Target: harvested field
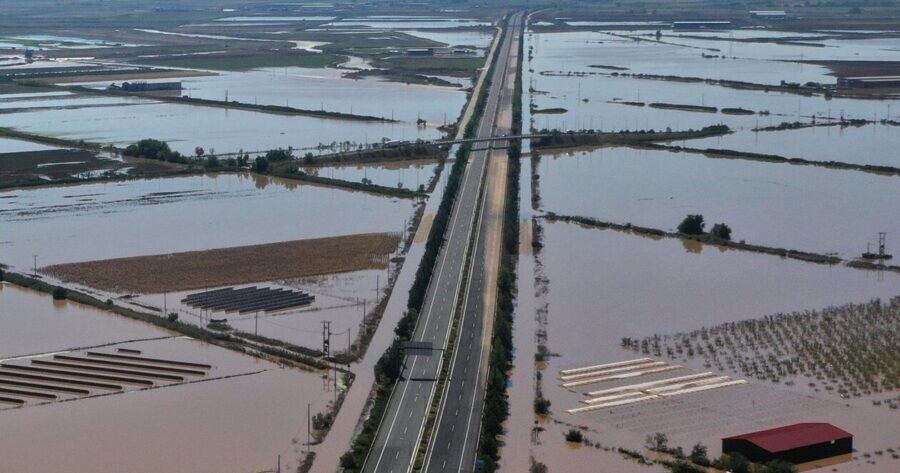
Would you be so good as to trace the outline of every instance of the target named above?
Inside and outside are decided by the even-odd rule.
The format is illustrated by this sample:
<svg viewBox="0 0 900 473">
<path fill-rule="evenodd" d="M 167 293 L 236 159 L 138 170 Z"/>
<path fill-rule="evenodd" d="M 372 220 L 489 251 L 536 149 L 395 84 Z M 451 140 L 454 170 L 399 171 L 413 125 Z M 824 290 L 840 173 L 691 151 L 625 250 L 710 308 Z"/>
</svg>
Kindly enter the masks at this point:
<svg viewBox="0 0 900 473">
<path fill-rule="evenodd" d="M 391 233 L 361 234 L 169 254 L 132 257 L 48 266 L 40 270 L 68 282 L 74 282 L 104 290 L 121 292 L 156 293 L 180 291 L 212 287 L 346 272 L 387 267 L 387 256 L 400 244 L 400 235 Z"/>
</svg>

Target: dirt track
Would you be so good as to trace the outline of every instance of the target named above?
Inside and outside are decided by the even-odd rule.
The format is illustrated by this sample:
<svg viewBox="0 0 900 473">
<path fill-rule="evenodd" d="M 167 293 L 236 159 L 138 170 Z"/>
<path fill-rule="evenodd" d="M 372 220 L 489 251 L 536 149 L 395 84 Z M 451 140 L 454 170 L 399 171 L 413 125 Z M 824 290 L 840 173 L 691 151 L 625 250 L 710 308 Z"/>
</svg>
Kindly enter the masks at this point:
<svg viewBox="0 0 900 473">
<path fill-rule="evenodd" d="M 399 234 L 373 233 L 245 246 L 160 255 L 143 256 L 63 264 L 45 267 L 40 270 L 67 282 L 73 282 L 109 291 L 147 293 L 160 293 L 344 272 L 380 267 L 386 265 L 386 256 L 395 250 L 400 241 Z"/>
</svg>

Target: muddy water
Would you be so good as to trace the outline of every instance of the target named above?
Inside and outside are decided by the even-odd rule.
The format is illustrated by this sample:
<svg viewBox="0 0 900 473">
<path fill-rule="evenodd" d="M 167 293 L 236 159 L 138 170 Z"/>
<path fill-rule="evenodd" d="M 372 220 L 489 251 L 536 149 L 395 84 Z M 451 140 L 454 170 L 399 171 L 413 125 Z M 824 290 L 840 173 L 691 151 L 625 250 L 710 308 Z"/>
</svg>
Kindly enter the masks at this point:
<svg viewBox="0 0 900 473">
<path fill-rule="evenodd" d="M 887 298 L 900 294 L 900 275 L 817 265 L 746 252 L 726 251 L 710 246 L 686 246 L 680 240 L 670 239 L 655 240 L 617 232 L 583 228 L 570 224 L 548 223 L 544 225 L 545 247 L 543 251 L 544 270 L 551 282 L 550 300 L 550 347 L 564 354 L 566 364 L 587 366 L 598 359 L 614 358 L 619 353 L 620 338 L 674 332 L 686 328 L 746 319 L 780 312 L 822 307 L 850 302 L 863 302 L 875 297 Z"/>
<path fill-rule="evenodd" d="M 21 152 L 42 151 L 54 149 L 53 147 L 26 141 L 4 138 L 0 138 L 0 153 L 16 153 Z"/>
<path fill-rule="evenodd" d="M 466 19 L 457 19 L 435 18 L 408 16 L 388 17 L 371 16 L 360 18 L 348 18 L 326 24 L 323 26 L 340 27 L 357 27 L 377 29 L 424 29 L 447 28 L 459 28 L 483 26 L 490 26 L 490 22 Z"/>
<path fill-rule="evenodd" d="M 489 49 L 493 36 L 490 32 L 482 31 L 438 31 L 416 30 L 406 30 L 405 33 L 418 37 L 446 44 L 452 47 L 464 46 Z"/>
<path fill-rule="evenodd" d="M 418 127 L 409 123 L 392 123 L 326 119 L 303 116 L 291 116 L 167 103 L 157 103 L 142 99 L 127 98 L 121 106 L 107 106 L 95 108 L 44 110 L 38 113 L 25 112 L 0 114 L 0 126 L 11 127 L 24 131 L 69 139 L 90 141 L 125 146 L 143 138 L 151 137 L 168 142 L 171 148 L 191 156 L 197 146 L 220 153 L 261 151 L 279 147 L 303 149 L 336 142 L 366 143 L 379 141 L 384 137 L 393 140 L 433 139 L 440 136 L 440 132 L 434 127 Z M 386 110 L 382 115 L 389 117 L 391 110 Z M 448 120 L 455 119 L 453 115 L 448 115 Z"/>
<path fill-rule="evenodd" d="M 897 50 L 900 46 L 900 38 L 831 39 L 802 38 L 801 42 L 819 46 L 750 42 L 737 42 L 720 39 L 714 36 L 702 39 L 688 38 L 689 34 L 677 34 L 672 36 L 664 34 L 663 41 L 703 48 L 713 48 L 720 51 L 713 54 L 725 55 L 730 58 L 745 58 L 761 60 L 782 60 L 787 61 L 810 60 L 878 61 L 896 60 Z M 718 37 L 728 37 L 728 33 L 721 33 Z M 760 36 L 749 32 L 751 38 Z M 735 39 L 742 35 L 737 33 Z"/>
<path fill-rule="evenodd" d="M 724 53 L 708 45 L 686 45 L 687 41 L 680 38 L 671 40 L 674 44 L 663 44 L 647 41 L 638 41 L 600 32 L 566 32 L 562 33 L 533 33 L 532 41 L 535 47 L 535 56 L 543 59 L 536 64 L 535 70 L 573 70 L 572 66 L 562 67 L 566 63 L 585 63 L 628 67 L 631 73 L 670 75 L 744 81 L 765 84 L 778 84 L 783 80 L 802 83 L 810 81 L 833 83 L 833 77 L 827 75 L 828 71 L 825 67 L 788 62 L 778 63 L 757 58 L 705 58 L 701 55 L 720 55 Z"/>
<path fill-rule="evenodd" d="M 900 167 L 900 155 L 896 151 L 900 146 L 900 126 L 868 125 L 861 127 L 821 127 L 765 132 L 756 132 L 746 129 L 727 136 L 697 140 L 691 140 L 686 146 L 701 148 L 729 149 L 754 153 L 775 154 L 792 158 L 802 158 L 814 161 L 832 161 Z"/>
<path fill-rule="evenodd" d="M 58 263 L 197 250 L 369 232 L 401 232 L 413 209 L 411 201 L 257 176 L 228 174 L 215 176 L 197 176 L 0 192 L 0 205 L 0 225 L 3 229 L 0 260 L 24 272 L 33 265 L 33 255 L 38 255 L 38 267 Z"/>
<path fill-rule="evenodd" d="M 866 243 L 875 239 L 879 230 L 888 232 L 895 247 L 900 244 L 900 213 L 896 204 L 900 199 L 900 188 L 897 177 L 815 167 L 725 159 L 714 159 L 695 154 L 615 148 L 593 150 L 560 155 L 543 155 L 539 169 L 541 197 L 544 210 L 566 215 L 586 216 L 617 223 L 627 223 L 673 231 L 686 214 L 703 214 L 709 227 L 718 222 L 725 222 L 733 229 L 732 239 L 761 245 L 822 253 L 836 253 L 846 258 L 854 258 L 866 250 Z"/>
<path fill-rule="evenodd" d="M 544 393 L 552 402 L 553 419 L 589 427 L 588 437 L 607 446 L 641 449 L 647 432 L 667 431 L 675 444 L 688 448 L 699 440 L 709 446 L 714 455 L 721 435 L 748 431 L 793 420 L 825 419 L 858 433 L 860 452 L 885 448 L 899 433 L 879 421 L 880 411 L 874 409 L 853 409 L 760 384 L 688 396 L 681 399 L 575 416 L 566 415 L 562 410 L 576 406 L 583 396 L 559 388 L 554 378 L 560 369 L 635 358 L 634 353 L 620 349 L 621 337 L 634 337 L 742 319 L 784 311 L 892 296 L 900 292 L 900 277 L 894 274 L 879 275 L 840 267 L 825 267 L 744 252 L 724 251 L 710 247 L 685 248 L 679 240 L 654 240 L 621 233 L 543 222 L 544 246 L 538 260 L 543 264 L 533 277 L 549 280 L 519 294 L 537 294 L 535 305 L 548 304 L 548 348 L 553 354 L 544 372 Z M 596 471 L 600 464 L 608 471 L 629 471 L 633 466 L 620 466 L 622 459 L 617 455 L 582 447 L 571 450 L 562 440 L 562 434 L 569 426 L 548 421 L 540 424 L 548 430 L 540 435 L 540 445 L 534 447 L 535 456 L 550 466 L 551 471 Z M 877 467 L 866 470 L 862 465 L 845 471 L 881 471 Z M 752 406 L 769 405 L 765 412 Z M 749 410 L 747 415 L 737 413 L 740 409 Z"/>
<path fill-rule="evenodd" d="M 534 91 L 528 99 L 536 109 L 565 108 L 566 114 L 535 114 L 533 123 L 526 115 L 526 122 L 537 129 L 548 128 L 575 129 L 588 128 L 608 130 L 637 129 L 688 129 L 723 123 L 735 128 L 751 128 L 777 125 L 783 122 L 810 122 L 812 117 L 836 119 L 840 117 L 872 120 L 884 118 L 900 110 L 900 100 L 877 100 L 827 99 L 823 97 L 806 97 L 793 94 L 748 90 L 738 90 L 699 83 L 684 83 L 608 76 L 613 71 L 589 67 L 597 64 L 637 68 L 643 64 L 641 58 L 631 58 L 625 63 L 619 64 L 606 57 L 586 53 L 570 58 L 556 48 L 565 41 L 553 35 L 529 34 L 526 38 L 526 49 L 534 45 L 533 56 L 526 69 L 524 80 Z M 702 105 L 723 108 L 742 108 L 756 112 L 767 112 L 767 115 L 731 115 L 723 113 L 702 113 L 641 107 L 610 103 L 616 101 Z M 585 77 L 548 75 L 560 71 L 578 71 L 592 74 Z M 781 70 L 783 63 L 766 62 L 772 70 Z M 859 141 L 852 141 L 853 145 L 866 145 Z"/>
<path fill-rule="evenodd" d="M 83 347 L 136 339 L 163 337 L 171 334 L 148 325 L 136 322 L 114 314 L 70 301 L 54 301 L 50 296 L 3 282 L 0 286 L 0 359 L 63 350 L 76 347 Z"/>
<path fill-rule="evenodd" d="M 330 68 L 269 68 L 244 72 L 225 72 L 215 75 L 183 79 L 184 95 L 204 99 L 236 101 L 245 103 L 295 107 L 300 109 L 317 110 L 392 118 L 410 123 L 393 125 L 398 130 L 402 127 L 407 127 L 407 138 L 415 135 L 415 121 L 420 117 L 433 124 L 442 125 L 445 114 L 448 122 L 455 121 L 466 100 L 466 92 L 452 88 L 387 82 L 375 77 L 360 79 L 341 78 L 344 71 Z M 382 135 L 376 135 L 374 131 L 369 135 L 373 142 L 379 140 Z M 105 86 L 108 82 L 94 84 Z"/>
<path fill-rule="evenodd" d="M 123 344 L 118 346 L 141 350 L 145 356 L 204 362 L 214 365 L 207 381 L 116 395 L 0 411 L 0 465 L 4 471 L 36 472 L 61 470 L 90 473 L 122 471 L 123 466 L 133 472 L 186 471 L 206 472 L 275 470 L 279 454 L 286 472 L 296 468 L 306 440 L 306 409 L 309 402 L 313 413 L 321 412 L 332 395 L 317 374 L 288 369 L 213 346 L 185 339 L 175 339 Z M 238 375 L 224 380 L 215 378 Z"/>
<path fill-rule="evenodd" d="M 25 97 L 20 95 L 12 96 L 5 96 L 0 101 L 0 110 L 19 109 L 43 109 L 47 107 L 55 107 L 73 109 L 118 105 L 153 103 L 148 100 L 138 102 L 122 97 L 112 97 L 88 95 L 49 93 L 31 94 Z"/>
<path fill-rule="evenodd" d="M 182 298 L 200 291 L 187 291 L 165 294 L 142 294 L 130 300 L 122 300 L 121 304 L 131 304 L 136 310 L 150 310 L 161 313 L 177 313 L 182 322 L 205 326 L 211 318 L 225 318 L 230 326 L 245 333 L 255 334 L 315 349 L 322 349 L 322 321 L 331 321 L 331 353 L 342 352 L 357 339 L 364 314 L 369 314 L 381 299 L 389 279 L 390 271 L 395 271 L 397 266 L 392 264 L 391 268 L 373 269 L 312 277 L 251 284 L 261 287 L 285 288 L 303 291 L 314 296 L 316 301 L 306 307 L 294 308 L 272 313 L 240 313 L 219 311 L 210 313 L 181 303 Z M 211 287 L 206 290 L 214 290 L 218 287 Z"/>
<path fill-rule="evenodd" d="M 304 168 L 305 172 L 323 177 L 338 179 L 354 182 L 361 182 L 365 178 L 375 184 L 387 187 L 401 187 L 407 189 L 415 190 L 422 186 L 427 187 L 433 177 L 437 165 L 436 161 L 429 160 L 427 161 L 403 161 L 390 163 L 369 165 L 347 165 L 323 167 L 312 167 Z"/>
</svg>

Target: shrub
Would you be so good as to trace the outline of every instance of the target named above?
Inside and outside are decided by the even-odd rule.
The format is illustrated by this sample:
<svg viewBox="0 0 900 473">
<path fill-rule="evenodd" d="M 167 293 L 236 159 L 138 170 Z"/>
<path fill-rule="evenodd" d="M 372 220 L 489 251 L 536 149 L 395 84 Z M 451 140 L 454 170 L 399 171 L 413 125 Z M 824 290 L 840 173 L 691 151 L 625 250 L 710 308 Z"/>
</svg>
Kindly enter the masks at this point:
<svg viewBox="0 0 900 473">
<path fill-rule="evenodd" d="M 704 466 L 710 466 L 710 461 L 708 457 L 708 451 L 706 446 L 701 443 L 697 443 L 693 448 L 689 456 L 690 461 L 696 464 Z"/>
<path fill-rule="evenodd" d="M 670 470 L 674 473 L 705 473 L 706 469 L 694 465 L 694 464 L 687 462 L 683 460 L 679 460 L 670 466 Z"/>
<path fill-rule="evenodd" d="M 569 442 L 573 442 L 580 443 L 584 441 L 583 435 L 581 431 L 576 429 L 569 429 L 565 434 L 565 440 Z"/>
<path fill-rule="evenodd" d="M 705 225 L 703 216 L 699 214 L 693 214 L 685 217 L 683 221 L 678 226 L 678 232 L 690 235 L 699 235 L 703 234 Z"/>
<path fill-rule="evenodd" d="M 645 445 L 647 449 L 660 452 L 666 452 L 669 450 L 668 443 L 668 438 L 665 433 L 657 432 L 656 434 L 646 436 Z"/>
<path fill-rule="evenodd" d="M 179 317 L 177 313 L 173 312 L 168 314 L 167 319 L 169 323 L 173 323 L 177 322 Z"/>
<path fill-rule="evenodd" d="M 710 231 L 710 235 L 723 240 L 731 240 L 731 230 L 729 226 L 723 223 L 716 223 Z"/>
<path fill-rule="evenodd" d="M 795 473 L 798 471 L 796 467 L 789 463 L 779 460 L 772 460 L 764 465 L 764 469 L 765 473 Z"/>
<path fill-rule="evenodd" d="M 549 413 L 549 409 L 552 403 L 547 399 L 540 397 L 534 400 L 534 413 L 541 415 L 546 415 Z"/>
<path fill-rule="evenodd" d="M 52 292 L 52 296 L 54 300 L 63 300 L 67 298 L 68 291 L 64 288 L 59 286 L 55 286 Z"/>
<path fill-rule="evenodd" d="M 739 454 L 723 454 L 717 461 L 713 462 L 713 466 L 717 469 L 722 470 L 729 471 L 733 473 L 750 473 L 750 462 L 746 458 Z"/>
</svg>

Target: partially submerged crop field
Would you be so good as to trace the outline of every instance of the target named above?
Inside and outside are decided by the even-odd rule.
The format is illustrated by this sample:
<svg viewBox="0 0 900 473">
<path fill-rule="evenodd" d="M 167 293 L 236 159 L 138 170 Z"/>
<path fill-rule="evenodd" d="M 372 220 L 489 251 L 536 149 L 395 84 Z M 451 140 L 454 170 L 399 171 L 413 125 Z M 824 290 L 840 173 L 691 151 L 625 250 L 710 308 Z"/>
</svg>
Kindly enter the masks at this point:
<svg viewBox="0 0 900 473">
<path fill-rule="evenodd" d="M 879 232 L 887 232 L 887 246 L 895 250 L 898 240 L 896 195 L 899 166 L 891 144 L 900 134 L 895 124 L 900 98 L 896 89 L 836 91 L 834 73 L 897 61 L 888 52 L 899 44 L 896 34 L 872 35 L 762 29 L 696 33 L 671 31 L 671 24 L 619 21 L 573 21 L 561 10 L 538 13 L 526 37 L 524 121 L 534 131 L 605 131 L 608 142 L 571 139 L 533 140 L 529 166 L 523 164 L 522 233 L 518 306 L 514 337 L 517 348 L 510 391 L 511 413 L 501 461 L 509 471 L 662 471 L 678 447 L 686 454 L 699 442 L 708 448 L 710 460 L 720 455 L 722 437 L 795 422 L 825 420 L 855 433 L 855 453 L 828 466 L 835 471 L 886 471 L 896 468 L 899 430 L 884 419 L 896 417 L 898 271 L 890 260 L 858 265 L 862 252 L 872 252 Z M 712 126 L 728 128 L 714 136 L 653 142 L 639 137 L 662 132 L 694 132 Z M 693 213 L 705 217 L 700 233 L 687 234 L 682 220 Z M 668 439 L 662 454 L 651 440 L 659 433 Z M 730 231 L 718 238 L 711 227 L 724 223 Z"/>
<path fill-rule="evenodd" d="M 236 285 L 252 282 L 313 276 L 324 274 L 357 271 L 386 265 L 386 256 L 395 251 L 400 239 L 399 234 L 361 234 L 353 235 L 190 252 L 63 264 L 46 267 L 43 271 L 65 282 L 73 282 L 105 290 L 144 293 L 174 292 L 216 286 Z"/>
<path fill-rule="evenodd" d="M 135 471 L 309 471 L 319 457 L 328 465 L 334 452 L 319 449 L 333 426 L 349 437 L 363 408 L 374 362 L 391 338 L 374 336 L 384 315 L 391 333 L 420 257 L 427 229 L 414 239 L 420 221 L 434 218 L 428 197 L 443 194 L 439 185 L 449 147 L 424 146 L 411 153 L 395 144 L 452 137 L 495 33 L 494 20 L 443 15 L 384 16 L 364 5 L 338 18 L 329 6 L 294 6 L 296 13 L 273 13 L 254 3 L 228 13 L 204 4 L 175 12 L 132 2 L 125 16 L 101 8 L 80 10 L 78 22 L 47 28 L 48 17 L 12 5 L 4 14 L 20 15 L 13 26 L 0 19 L 0 275 L 0 405 L 1 430 L 19 433 L 0 440 L 1 470 L 103 472 L 125 468 Z M 198 293 L 226 294 L 234 290 L 255 291 L 261 302 L 245 301 L 238 305 L 196 304 Z M 356 377 L 362 379 L 350 416 L 336 417 Z M 437 57 L 413 57 L 407 49 L 434 48 Z M 375 354 L 364 359 L 369 343 L 376 343 Z M 119 17 L 113 28 L 105 20 Z"/>
</svg>

